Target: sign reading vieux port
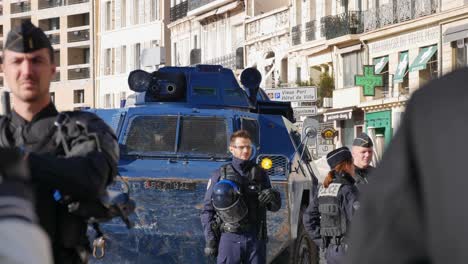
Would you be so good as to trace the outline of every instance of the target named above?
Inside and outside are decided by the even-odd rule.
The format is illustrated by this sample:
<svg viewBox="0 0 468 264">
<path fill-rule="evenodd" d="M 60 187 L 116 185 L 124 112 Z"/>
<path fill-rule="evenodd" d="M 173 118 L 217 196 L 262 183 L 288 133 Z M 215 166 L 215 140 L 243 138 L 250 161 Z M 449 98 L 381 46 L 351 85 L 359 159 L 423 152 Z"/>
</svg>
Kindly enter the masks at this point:
<svg viewBox="0 0 468 264">
<path fill-rule="evenodd" d="M 271 100 L 276 101 L 299 102 L 307 101 L 310 102 L 315 102 L 317 99 L 317 89 L 314 85 L 310 87 L 298 87 L 292 88 L 270 89 L 264 89 L 265 92 Z"/>
</svg>

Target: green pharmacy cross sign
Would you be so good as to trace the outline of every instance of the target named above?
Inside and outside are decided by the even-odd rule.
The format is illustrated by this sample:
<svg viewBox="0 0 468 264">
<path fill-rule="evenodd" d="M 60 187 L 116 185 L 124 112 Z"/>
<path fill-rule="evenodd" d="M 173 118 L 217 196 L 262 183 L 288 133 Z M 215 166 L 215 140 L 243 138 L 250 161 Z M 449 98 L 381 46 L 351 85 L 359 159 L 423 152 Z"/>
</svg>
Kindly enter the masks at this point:
<svg viewBox="0 0 468 264">
<path fill-rule="evenodd" d="M 378 74 L 376 75 L 374 71 L 374 65 L 364 65 L 363 68 L 364 75 L 355 75 L 355 86 L 359 86 L 363 87 L 363 92 L 364 96 L 374 96 L 375 94 L 375 87 L 382 87 L 383 85 L 383 76 Z"/>
</svg>

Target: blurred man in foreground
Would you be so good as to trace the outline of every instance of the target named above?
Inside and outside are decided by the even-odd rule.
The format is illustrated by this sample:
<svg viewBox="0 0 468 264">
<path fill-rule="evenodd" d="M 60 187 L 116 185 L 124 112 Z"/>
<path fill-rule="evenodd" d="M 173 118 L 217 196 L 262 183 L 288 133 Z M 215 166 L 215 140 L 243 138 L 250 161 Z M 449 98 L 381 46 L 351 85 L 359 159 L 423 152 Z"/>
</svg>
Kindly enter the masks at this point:
<svg viewBox="0 0 468 264">
<path fill-rule="evenodd" d="M 449 74 L 428 84 L 415 92 L 409 102 L 400 127 L 385 153 L 382 161 L 373 173 L 374 180 L 363 188 L 361 206 L 352 227 L 349 255 L 349 264 L 377 263 L 381 264 L 392 263 L 448 263 L 455 264 L 467 262 L 468 254 L 466 239 L 468 235 L 468 215 L 467 194 L 468 184 L 467 169 L 463 165 L 467 163 L 468 143 L 468 124 L 467 120 L 468 110 L 468 69 L 464 69 Z"/>
</svg>

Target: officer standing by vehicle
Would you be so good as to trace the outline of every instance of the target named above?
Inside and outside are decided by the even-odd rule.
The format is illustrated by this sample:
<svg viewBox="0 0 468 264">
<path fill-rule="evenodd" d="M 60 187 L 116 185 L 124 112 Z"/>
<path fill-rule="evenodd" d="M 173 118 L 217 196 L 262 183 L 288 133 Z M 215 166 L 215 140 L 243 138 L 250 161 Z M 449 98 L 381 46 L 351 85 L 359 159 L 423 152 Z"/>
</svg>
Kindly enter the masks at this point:
<svg viewBox="0 0 468 264">
<path fill-rule="evenodd" d="M 229 149 L 233 156 L 231 163 L 222 166 L 214 174 L 209 181 L 204 201 L 204 205 L 201 216 L 206 241 L 205 254 L 209 256 L 217 256 L 217 263 L 246 263 L 261 264 L 266 263 L 266 252 L 267 234 L 266 211 L 278 211 L 281 206 L 281 200 L 280 193 L 272 188 L 270 181 L 264 170 L 257 165 L 251 160 L 252 150 L 251 138 L 247 131 L 241 130 L 232 134 Z"/>
<path fill-rule="evenodd" d="M 355 170 L 352 155 L 347 147 L 341 147 L 327 154 L 327 162 L 332 169 L 326 177 L 323 184 L 318 191 L 317 198 L 313 199 L 305 211 L 303 218 L 304 227 L 308 233 L 310 238 L 321 248 L 325 249 L 325 257 L 328 264 L 335 264 L 344 263 L 344 258 L 348 245 L 347 237 L 350 224 L 355 211 L 359 208 L 358 196 L 358 192 L 353 175 Z"/>
<path fill-rule="evenodd" d="M 369 173 L 375 168 L 370 165 L 372 161 L 373 157 L 373 143 L 370 137 L 366 133 L 362 133 L 356 137 L 353 142 L 352 150 L 352 154 L 354 162 L 355 168 L 355 178 L 357 184 L 368 184 L 368 179 Z"/>
<path fill-rule="evenodd" d="M 87 263 L 90 248 L 86 233 L 87 229 L 86 216 L 77 213 L 85 209 L 83 205 L 97 203 L 106 190 L 106 186 L 113 180 L 117 172 L 118 146 L 113 130 L 94 114 L 85 112 L 68 112 L 58 113 L 50 97 L 49 90 L 50 83 L 56 72 L 52 46 L 44 32 L 29 21 L 25 21 L 9 32 L 4 48 L 2 67 L 8 87 L 11 91 L 13 107 L 11 114 L 0 117 L 0 147 L 13 147 L 27 160 L 35 193 L 36 211 L 41 226 L 47 233 L 51 241 L 55 263 Z"/>
</svg>

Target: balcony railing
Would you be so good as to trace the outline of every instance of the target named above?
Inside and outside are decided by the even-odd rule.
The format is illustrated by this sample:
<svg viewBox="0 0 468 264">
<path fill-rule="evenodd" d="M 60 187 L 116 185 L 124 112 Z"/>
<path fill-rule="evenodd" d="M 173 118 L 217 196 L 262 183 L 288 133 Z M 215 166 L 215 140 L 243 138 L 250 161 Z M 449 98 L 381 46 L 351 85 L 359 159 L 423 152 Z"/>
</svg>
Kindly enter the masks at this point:
<svg viewBox="0 0 468 264">
<path fill-rule="evenodd" d="M 188 1 L 184 1 L 184 2 L 178 4 L 173 7 L 170 8 L 170 22 L 172 22 L 185 17 L 187 16 L 188 6 Z"/>
<path fill-rule="evenodd" d="M 221 65 L 226 68 L 232 69 L 236 69 L 236 53 L 234 52 L 223 56 L 219 57 L 209 60 L 203 62 L 203 64 L 208 64 Z"/>
<path fill-rule="evenodd" d="M 246 40 L 248 41 L 258 37 L 263 37 L 277 33 L 289 30 L 289 15 L 288 10 L 284 10 L 256 20 L 251 21 L 246 24 Z"/>
<path fill-rule="evenodd" d="M 195 9 L 210 3 L 218 0 L 188 0 L 188 11 L 191 11 Z"/>
<path fill-rule="evenodd" d="M 54 33 L 56 34 L 51 34 L 47 35 L 48 38 L 52 45 L 60 44 L 60 34 L 58 33 Z"/>
<path fill-rule="evenodd" d="M 86 79 L 90 78 L 90 71 L 89 67 L 81 67 L 83 68 L 78 68 L 68 69 L 68 78 L 69 80 Z"/>
<path fill-rule="evenodd" d="M 68 32 L 68 43 L 83 41 L 86 41 L 90 39 L 89 33 L 89 29 L 83 29 L 85 30 L 80 30 L 72 31 Z"/>
<path fill-rule="evenodd" d="M 297 45 L 301 44 L 301 34 L 302 30 L 301 29 L 302 25 L 300 24 L 293 27 L 292 26 L 291 33 L 292 41 L 292 45 Z"/>
<path fill-rule="evenodd" d="M 70 5 L 77 4 L 86 3 L 90 1 L 88 0 L 66 0 L 66 5 Z"/>
<path fill-rule="evenodd" d="M 363 32 L 363 23 L 361 13 L 360 11 L 348 11 L 350 12 L 340 14 L 332 16 L 328 16 L 321 18 L 321 28 L 322 36 L 327 39 L 331 39 L 350 34 L 359 34 Z"/>
<path fill-rule="evenodd" d="M 311 41 L 316 39 L 316 31 L 317 33 L 316 21 L 314 20 L 312 21 L 310 21 L 305 24 L 306 28 L 305 27 L 306 41 Z"/>
<path fill-rule="evenodd" d="M 63 5 L 65 0 L 40 0 L 38 3 L 38 8 L 40 9 L 44 9 L 56 7 L 61 6 Z"/>
<path fill-rule="evenodd" d="M 438 0 L 398 0 L 400 1 L 395 1 L 382 5 L 377 8 L 367 10 L 363 12 L 363 16 L 364 31 L 371 31 L 385 26 L 410 20 L 425 16 L 436 13 L 438 8 Z"/>
<path fill-rule="evenodd" d="M 18 13 L 27 12 L 31 11 L 31 3 L 28 1 L 22 1 L 24 2 L 19 2 L 10 4 L 11 12 L 11 14 L 14 14 Z"/>
</svg>

